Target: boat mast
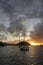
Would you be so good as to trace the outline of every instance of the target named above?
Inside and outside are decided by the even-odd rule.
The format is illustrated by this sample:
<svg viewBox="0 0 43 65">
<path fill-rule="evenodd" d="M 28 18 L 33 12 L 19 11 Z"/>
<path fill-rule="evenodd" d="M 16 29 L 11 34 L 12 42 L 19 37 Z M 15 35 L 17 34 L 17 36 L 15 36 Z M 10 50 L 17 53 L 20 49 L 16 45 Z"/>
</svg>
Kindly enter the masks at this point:
<svg viewBox="0 0 43 65">
<path fill-rule="evenodd" d="M 24 28 L 24 42 L 25 40 L 25 26 Z"/>
</svg>

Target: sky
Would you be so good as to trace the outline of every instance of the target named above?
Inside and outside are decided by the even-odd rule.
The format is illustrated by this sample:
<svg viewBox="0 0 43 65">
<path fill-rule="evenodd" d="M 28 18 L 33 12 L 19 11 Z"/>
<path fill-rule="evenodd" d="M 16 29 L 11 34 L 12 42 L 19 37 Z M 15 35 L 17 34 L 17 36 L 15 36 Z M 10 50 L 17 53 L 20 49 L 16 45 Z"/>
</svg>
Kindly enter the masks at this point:
<svg viewBox="0 0 43 65">
<path fill-rule="evenodd" d="M 2 31 L 2 35 L 4 31 L 5 33 L 5 35 L 4 36 L 8 35 L 7 38 L 12 35 L 12 37 L 15 32 L 17 36 L 19 34 L 21 34 L 19 33 L 23 34 L 24 27 L 26 31 L 26 34 L 31 32 L 29 31 L 34 31 L 34 26 L 37 26 L 37 24 L 42 22 L 43 18 L 43 0 L 0 0 L 0 36 Z"/>
</svg>

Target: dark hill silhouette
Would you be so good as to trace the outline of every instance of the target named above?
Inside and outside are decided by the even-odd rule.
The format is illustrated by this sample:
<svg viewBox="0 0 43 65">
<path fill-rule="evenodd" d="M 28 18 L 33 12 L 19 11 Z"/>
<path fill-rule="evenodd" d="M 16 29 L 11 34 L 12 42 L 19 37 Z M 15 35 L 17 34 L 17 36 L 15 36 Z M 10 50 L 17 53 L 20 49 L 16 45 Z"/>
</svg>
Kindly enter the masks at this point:
<svg viewBox="0 0 43 65">
<path fill-rule="evenodd" d="M 17 45 L 20 47 L 21 46 L 29 46 L 31 44 L 25 41 L 21 41 L 23 42 L 19 42 Z"/>
<path fill-rule="evenodd" d="M 2 47 L 9 46 L 16 46 L 16 44 L 11 44 L 4 42 L 0 42 L 0 46 Z"/>
<path fill-rule="evenodd" d="M 2 47 L 7 46 L 7 43 L 1 42 L 0 43 L 1 48 Z"/>
<path fill-rule="evenodd" d="M 11 44 L 4 42 L 0 42 L 0 46 L 2 47 L 9 46 L 20 46 L 18 47 L 23 46 L 29 46 L 31 44 L 25 41 L 22 41 L 17 44 Z"/>
</svg>

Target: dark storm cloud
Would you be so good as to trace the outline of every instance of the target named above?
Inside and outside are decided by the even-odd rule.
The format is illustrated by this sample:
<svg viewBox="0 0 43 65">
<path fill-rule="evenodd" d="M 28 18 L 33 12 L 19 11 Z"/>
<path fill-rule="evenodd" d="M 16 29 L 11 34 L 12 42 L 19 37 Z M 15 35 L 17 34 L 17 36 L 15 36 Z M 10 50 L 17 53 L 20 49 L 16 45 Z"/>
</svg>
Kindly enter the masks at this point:
<svg viewBox="0 0 43 65">
<path fill-rule="evenodd" d="M 32 31 L 30 37 L 31 35 L 31 39 L 37 42 L 42 42 L 43 44 L 43 19 L 42 22 L 37 24 L 38 25 L 34 26 L 34 31 Z"/>
<path fill-rule="evenodd" d="M 32 17 L 34 18 L 34 17 L 43 17 L 43 0 L 0 0 L 0 8 L 2 8 L 3 10 L 9 17 L 10 18 L 10 25 L 8 31 L 10 31 L 10 32 L 14 32 L 14 30 L 19 30 L 19 31 L 23 29 L 23 25 L 21 21 L 18 22 L 18 21 L 15 21 L 15 17 L 17 19 L 17 17 L 19 17 L 19 15 L 24 15 L 24 18 L 26 15 L 27 17 L 31 17 L 32 18 Z M 18 16 L 16 17 L 16 16 Z M 23 18 L 21 17 L 21 18 Z"/>
<path fill-rule="evenodd" d="M 0 25 L 0 31 L 5 31 L 6 29 L 5 25 L 1 24 Z"/>
<path fill-rule="evenodd" d="M 0 0 L 0 7 L 4 9 L 4 11 L 8 13 L 12 15 L 16 13 L 17 14 L 24 14 L 29 17 L 42 17 L 43 15 L 43 0 Z M 13 14 L 11 14 L 11 13 L 12 13 Z"/>
<path fill-rule="evenodd" d="M 7 30 L 11 33 L 15 32 L 19 32 L 23 30 L 23 26 L 21 22 L 20 21 L 22 20 L 18 19 L 20 20 L 13 21 L 11 22 L 9 28 Z"/>
<path fill-rule="evenodd" d="M 6 25 L 4 26 L 7 27 L 9 26 L 9 22 L 10 20 L 6 13 L 4 12 L 2 8 L 0 8 L 0 24 Z"/>
</svg>

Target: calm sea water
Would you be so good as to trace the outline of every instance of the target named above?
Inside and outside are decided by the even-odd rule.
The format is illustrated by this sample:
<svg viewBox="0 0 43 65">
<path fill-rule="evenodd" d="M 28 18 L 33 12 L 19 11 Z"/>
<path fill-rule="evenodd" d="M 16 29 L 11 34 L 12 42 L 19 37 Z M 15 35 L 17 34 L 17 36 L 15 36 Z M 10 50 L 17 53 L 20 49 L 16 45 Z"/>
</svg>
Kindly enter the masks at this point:
<svg viewBox="0 0 43 65">
<path fill-rule="evenodd" d="M 20 51 L 19 47 L 15 46 L 8 46 L 4 47 L 0 47 L 0 65 L 43 65 L 43 47 L 39 46 L 41 47 L 36 46 L 38 47 L 34 46 L 30 46 L 29 48 L 29 51 Z"/>
</svg>

